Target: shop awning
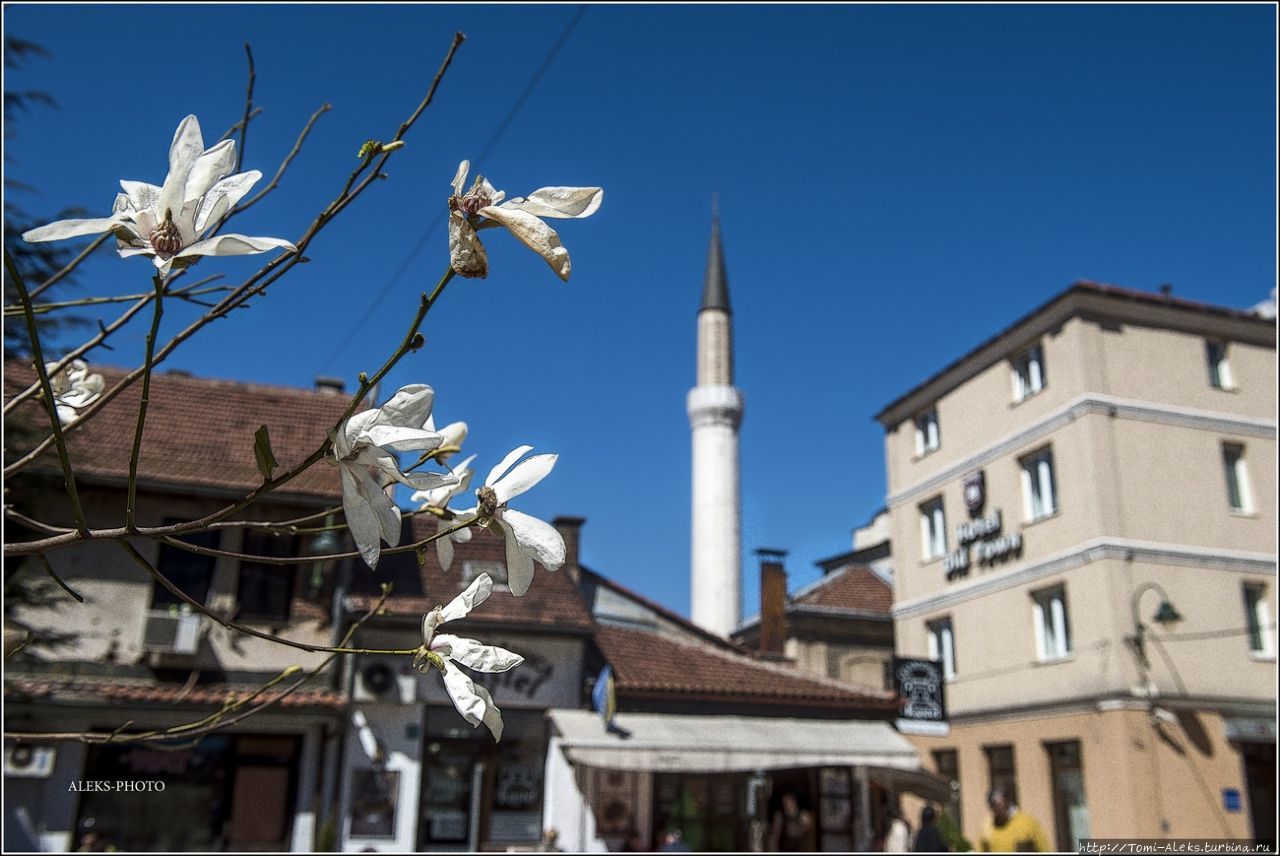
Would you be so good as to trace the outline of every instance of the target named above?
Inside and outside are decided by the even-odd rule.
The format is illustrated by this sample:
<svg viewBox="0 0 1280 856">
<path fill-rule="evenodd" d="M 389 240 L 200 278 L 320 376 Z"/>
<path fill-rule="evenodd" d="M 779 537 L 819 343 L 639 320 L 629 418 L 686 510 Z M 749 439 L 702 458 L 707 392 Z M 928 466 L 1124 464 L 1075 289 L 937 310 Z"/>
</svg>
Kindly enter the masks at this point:
<svg viewBox="0 0 1280 856">
<path fill-rule="evenodd" d="M 547 712 L 559 736 L 558 743 L 571 762 L 605 769 L 662 772 L 726 772 L 824 766 L 857 766 L 917 770 L 920 766 L 916 750 L 886 722 L 761 717 L 654 714 L 618 714 L 613 731 L 607 730 L 600 715 L 589 711 L 561 709 Z"/>
</svg>

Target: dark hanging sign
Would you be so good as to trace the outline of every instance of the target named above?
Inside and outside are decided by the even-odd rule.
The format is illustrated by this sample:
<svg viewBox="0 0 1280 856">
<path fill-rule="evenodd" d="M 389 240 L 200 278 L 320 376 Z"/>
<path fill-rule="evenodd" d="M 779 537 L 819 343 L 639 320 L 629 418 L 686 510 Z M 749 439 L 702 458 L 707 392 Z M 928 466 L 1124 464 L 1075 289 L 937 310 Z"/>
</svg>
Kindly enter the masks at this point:
<svg viewBox="0 0 1280 856">
<path fill-rule="evenodd" d="M 932 724 L 943 725 L 946 721 L 945 697 L 944 692 L 945 684 L 941 662 L 933 660 L 895 657 L 893 663 L 895 689 L 899 704 L 898 722 L 901 730 L 909 730 L 903 725 L 928 726 Z"/>
<path fill-rule="evenodd" d="M 984 471 L 980 470 L 966 476 L 963 483 L 963 493 L 967 509 L 971 517 L 979 516 L 985 503 L 985 478 Z"/>
</svg>

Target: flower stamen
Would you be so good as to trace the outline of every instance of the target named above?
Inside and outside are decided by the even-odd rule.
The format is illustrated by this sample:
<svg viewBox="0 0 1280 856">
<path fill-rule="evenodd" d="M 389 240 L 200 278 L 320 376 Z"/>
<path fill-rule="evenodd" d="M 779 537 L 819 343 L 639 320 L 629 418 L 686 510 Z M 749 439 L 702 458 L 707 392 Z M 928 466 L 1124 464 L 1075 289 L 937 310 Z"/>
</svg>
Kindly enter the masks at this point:
<svg viewBox="0 0 1280 856">
<path fill-rule="evenodd" d="M 166 208 L 163 221 L 152 231 L 148 239 L 159 257 L 166 260 L 172 257 L 182 249 L 182 238 L 179 230 L 173 221 L 171 209 Z"/>
</svg>

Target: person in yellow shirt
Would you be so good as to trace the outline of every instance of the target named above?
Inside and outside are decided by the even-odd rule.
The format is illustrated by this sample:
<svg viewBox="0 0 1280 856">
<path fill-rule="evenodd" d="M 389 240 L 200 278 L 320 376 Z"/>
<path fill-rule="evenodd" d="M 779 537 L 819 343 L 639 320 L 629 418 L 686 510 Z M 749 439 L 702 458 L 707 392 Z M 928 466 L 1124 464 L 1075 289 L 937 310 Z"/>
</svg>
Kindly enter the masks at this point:
<svg viewBox="0 0 1280 856">
<path fill-rule="evenodd" d="M 1047 852 L 1052 849 L 1041 825 L 1031 816 L 1022 812 L 1013 806 L 1002 788 L 995 788 L 990 793 L 988 802 L 993 816 L 985 827 L 979 842 L 979 849 L 988 852 Z"/>
</svg>

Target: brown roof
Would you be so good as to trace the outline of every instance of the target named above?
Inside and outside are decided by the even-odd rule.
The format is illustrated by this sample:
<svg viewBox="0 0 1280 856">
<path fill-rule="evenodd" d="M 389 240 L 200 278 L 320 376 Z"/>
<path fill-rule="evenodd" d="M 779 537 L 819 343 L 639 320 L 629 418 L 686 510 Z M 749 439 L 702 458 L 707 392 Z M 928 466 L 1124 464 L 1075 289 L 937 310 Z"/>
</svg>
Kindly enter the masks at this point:
<svg viewBox="0 0 1280 856">
<path fill-rule="evenodd" d="M 450 571 L 446 572 L 440 567 L 434 544 L 427 545 L 421 568 L 414 553 L 383 555 L 375 571 L 356 561 L 349 606 L 358 612 L 372 607 L 382 582 L 390 582 L 394 588 L 385 608 L 390 614 L 420 616 L 436 606 L 447 603 L 465 588 L 464 565 L 468 561 L 505 563 L 504 540 L 486 530 L 474 530 L 471 542 L 455 545 L 455 555 Z M 534 582 L 521 598 L 500 587 L 466 619 L 466 623 L 518 625 L 586 633 L 593 625 L 593 620 L 568 569 L 550 572 L 538 565 Z M 429 515 L 416 515 L 406 520 L 401 545 L 417 542 L 436 532 L 436 518 Z"/>
<path fill-rule="evenodd" d="M 874 612 L 889 613 L 892 607 L 893 595 L 892 587 L 867 566 L 853 565 L 830 573 L 821 580 L 799 593 L 790 601 L 790 605 L 795 605 Z"/>
<path fill-rule="evenodd" d="M 119 679 L 60 678 L 41 676 L 14 676 L 5 680 L 4 689 L 6 697 L 50 699 L 61 701 L 107 701 L 121 703 L 144 703 L 178 705 L 220 706 L 230 700 L 244 698 L 258 690 L 258 686 L 219 684 L 187 686 L 171 684 L 158 684 L 154 681 L 126 681 Z M 341 708 L 345 703 L 345 696 L 331 689 L 303 687 L 279 699 L 276 704 L 282 707 L 308 707 Z M 259 695 L 255 703 L 278 698 L 281 692 L 272 690 Z"/>
<path fill-rule="evenodd" d="M 846 685 L 802 675 L 791 668 L 755 660 L 751 656 L 693 642 L 685 643 L 664 635 L 621 627 L 601 626 L 596 630 L 595 638 L 605 658 L 614 669 L 618 697 L 636 696 L 648 698 L 733 701 L 757 704 L 805 704 L 828 707 L 881 709 L 894 707 L 896 702 L 891 693 L 860 692 Z"/>
<path fill-rule="evenodd" d="M 348 405 L 351 397 L 292 388 L 190 377 L 157 371 L 153 376 L 139 466 L 139 484 L 162 489 L 202 487 L 222 492 L 247 492 L 263 483 L 254 454 L 254 433 L 264 424 L 268 426 L 279 473 L 300 462 L 319 447 Z M 138 380 L 83 425 L 67 434 L 70 458 L 78 476 L 110 481 L 126 481 L 142 386 Z M 320 462 L 272 494 L 280 497 L 311 497 L 331 500 L 341 497 L 340 479 L 335 468 Z M 6 399 L 25 388 L 37 378 L 31 366 L 7 361 L 3 380 Z M 47 418 L 33 400 L 17 409 L 15 417 L 43 427 Z M 128 371 L 91 364 L 90 370 L 103 374 L 109 391 Z M 59 468 L 53 449 L 32 466 L 44 471 Z"/>
</svg>

